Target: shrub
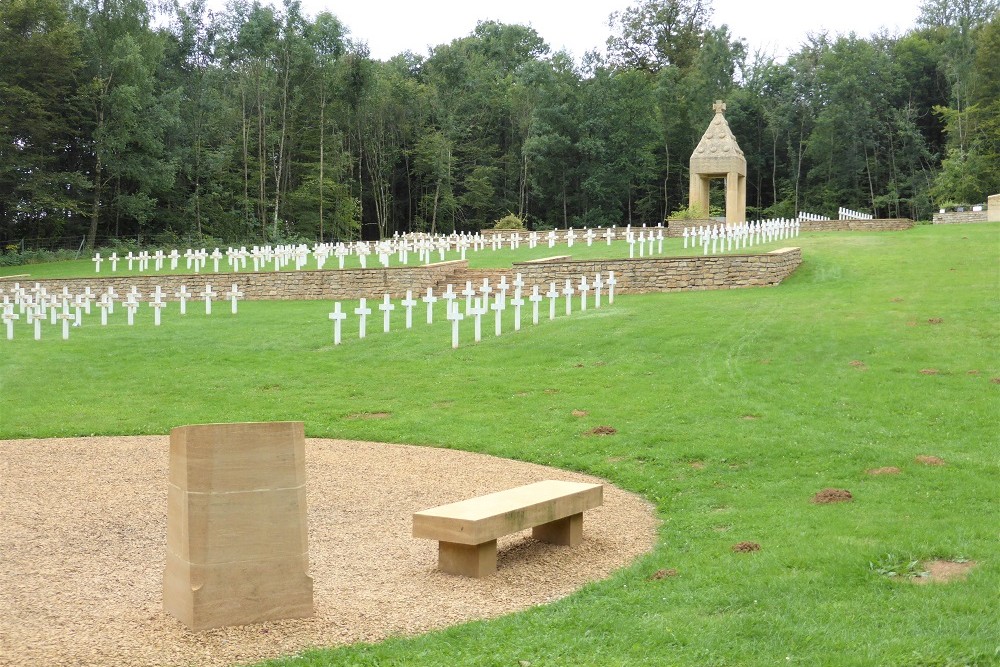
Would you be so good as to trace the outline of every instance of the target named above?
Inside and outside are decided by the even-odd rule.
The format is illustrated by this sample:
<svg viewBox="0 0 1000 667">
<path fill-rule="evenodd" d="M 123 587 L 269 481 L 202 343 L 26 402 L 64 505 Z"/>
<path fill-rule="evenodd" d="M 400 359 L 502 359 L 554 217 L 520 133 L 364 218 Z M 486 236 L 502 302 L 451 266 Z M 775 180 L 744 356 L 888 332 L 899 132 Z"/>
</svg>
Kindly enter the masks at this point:
<svg viewBox="0 0 1000 667">
<path fill-rule="evenodd" d="M 496 221 L 493 228 L 495 229 L 508 230 L 525 230 L 526 228 L 523 220 L 513 213 L 509 213 L 505 216 Z"/>
</svg>

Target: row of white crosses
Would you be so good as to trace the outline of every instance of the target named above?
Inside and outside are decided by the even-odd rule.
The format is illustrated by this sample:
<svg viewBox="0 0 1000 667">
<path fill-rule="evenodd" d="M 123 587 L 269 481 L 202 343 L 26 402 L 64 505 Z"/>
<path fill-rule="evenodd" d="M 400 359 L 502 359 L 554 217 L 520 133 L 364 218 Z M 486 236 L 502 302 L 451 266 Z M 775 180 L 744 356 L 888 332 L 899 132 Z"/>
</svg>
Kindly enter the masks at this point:
<svg viewBox="0 0 1000 667">
<path fill-rule="evenodd" d="M 408 265 L 413 254 L 422 265 L 445 260 L 447 252 L 456 251 L 464 261 L 468 251 L 477 252 L 485 250 L 518 249 L 524 244 L 533 249 L 545 243 L 551 248 L 557 244 L 558 233 L 553 230 L 548 232 L 518 232 L 487 234 L 452 233 L 447 235 L 405 234 L 374 242 L 349 242 L 304 244 L 229 248 L 224 252 L 217 248 L 210 252 L 206 248 L 196 249 L 189 248 L 182 254 L 176 248 L 165 254 L 164 250 L 132 252 L 121 258 L 115 251 L 105 258 L 99 252 L 94 255 L 95 272 L 99 274 L 105 262 L 109 263 L 112 273 L 117 272 L 119 263 L 125 262 L 130 273 L 137 267 L 140 272 L 169 270 L 176 271 L 182 259 L 186 270 L 197 274 L 207 270 L 210 261 L 213 274 L 218 272 L 224 258 L 229 272 L 281 270 L 292 266 L 296 270 L 303 270 L 311 263 L 321 271 L 331 257 L 336 258 L 338 269 L 344 269 L 347 256 L 356 256 L 362 268 L 368 268 L 368 258 L 374 254 L 381 266 L 388 267 L 394 255 L 399 265 Z M 569 247 L 583 242 L 589 247 L 602 240 L 609 245 L 620 236 L 617 227 L 603 228 L 566 229 L 562 237 Z M 656 228 L 662 235 L 663 224 L 653 228 L 639 230 L 639 235 L 653 235 Z M 636 237 L 630 224 L 624 229 L 625 238 Z M 663 237 L 657 237 L 661 248 Z"/>
<path fill-rule="evenodd" d="M 814 214 L 800 211 L 797 219 L 800 221 L 828 221 L 831 219 L 829 217 L 817 214 Z"/>
<path fill-rule="evenodd" d="M 636 255 L 636 244 L 638 244 L 638 257 L 652 256 L 655 254 L 663 254 L 664 250 L 665 229 L 659 225 L 654 233 L 653 229 L 646 230 L 644 229 L 639 231 L 638 236 L 629 228 L 626 232 L 626 241 L 629 245 L 629 257 L 633 259 Z"/>
<path fill-rule="evenodd" d="M 120 301 L 126 312 L 128 326 L 134 326 L 136 311 L 140 308 L 142 295 L 134 285 L 123 297 L 116 293 L 112 285 L 104 293 L 97 295 L 88 286 L 81 294 L 72 295 L 65 286 L 61 294 L 48 294 L 45 288 L 36 283 L 34 288 L 24 288 L 15 282 L 10 295 L 3 295 L 0 304 L 0 318 L 5 324 L 7 340 L 12 340 L 14 336 L 14 323 L 24 314 L 26 323 L 33 326 L 35 340 L 41 340 L 41 323 L 47 319 L 54 325 L 58 319 L 62 321 L 62 339 L 69 339 L 70 326 L 82 327 L 84 313 L 91 315 L 92 304 L 96 304 L 101 312 L 101 326 L 107 326 L 109 314 L 114 315 L 115 301 Z M 182 284 L 174 296 L 179 300 L 179 314 L 186 315 L 186 302 L 194 297 L 204 299 L 206 316 L 211 314 L 212 300 L 220 295 L 207 283 L 201 293 L 193 294 Z M 161 326 L 161 312 L 167 305 L 161 286 L 156 286 L 148 303 L 154 314 L 154 326 Z M 229 291 L 222 295 L 231 301 L 231 312 L 235 315 L 238 311 L 238 300 L 245 296 L 235 283 Z"/>
<path fill-rule="evenodd" d="M 700 244 L 704 255 L 743 249 L 759 244 L 798 236 L 800 228 L 798 220 L 784 219 L 773 219 L 737 224 L 732 226 L 718 225 L 683 229 L 683 248 L 697 248 Z"/>
<path fill-rule="evenodd" d="M 842 207 L 838 208 L 838 220 L 869 220 L 873 219 L 873 215 L 857 211 Z"/>
<path fill-rule="evenodd" d="M 602 295 L 606 289 L 608 303 L 613 304 L 617 281 L 612 270 L 604 280 L 599 272 L 590 282 L 587 276 L 582 276 L 574 287 L 574 280 L 566 279 L 561 289 L 555 281 L 550 282 L 548 292 L 542 293 L 538 284 L 532 285 L 530 293 L 525 300 L 523 289 L 525 285 L 520 273 L 510 284 L 504 275 L 494 287 L 485 278 L 480 286 L 474 287 L 470 280 L 460 293 L 456 293 L 453 285 L 449 284 L 444 292 L 438 297 L 430 286 L 423 297 L 414 298 L 413 290 L 408 290 L 399 305 L 405 311 L 405 330 L 413 328 L 413 311 L 422 301 L 426 308 L 426 324 L 433 324 L 435 303 L 444 299 L 446 318 L 451 324 L 452 346 L 457 348 L 459 344 L 459 323 L 468 317 L 474 321 L 474 341 L 479 342 L 482 337 L 482 317 L 493 311 L 495 336 L 502 336 L 502 316 L 509 303 L 514 312 L 514 332 L 521 329 L 522 309 L 530 301 L 533 325 L 539 324 L 540 303 L 547 298 L 549 302 L 549 320 L 556 318 L 556 303 L 560 296 L 565 299 L 565 315 L 571 315 L 573 308 L 573 296 L 579 294 L 581 312 L 587 310 L 590 291 L 594 292 L 593 303 L 595 308 L 602 307 Z M 342 325 L 348 315 L 338 300 L 328 316 L 333 323 L 333 345 L 342 344 Z M 374 313 L 366 298 L 361 298 L 352 313 L 358 317 L 358 332 L 361 339 L 367 336 L 367 318 Z M 386 293 L 376 308 L 382 312 L 384 334 L 391 332 L 391 314 L 397 307 Z M 507 293 L 512 289 L 512 296 L 508 302 Z"/>
</svg>

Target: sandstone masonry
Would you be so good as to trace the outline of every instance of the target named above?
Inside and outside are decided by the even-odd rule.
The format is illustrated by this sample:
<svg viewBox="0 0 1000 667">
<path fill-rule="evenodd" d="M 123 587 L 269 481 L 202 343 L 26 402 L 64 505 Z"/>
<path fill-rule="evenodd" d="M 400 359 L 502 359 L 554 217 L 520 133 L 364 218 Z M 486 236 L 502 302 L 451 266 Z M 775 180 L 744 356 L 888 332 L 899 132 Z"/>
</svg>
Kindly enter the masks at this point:
<svg viewBox="0 0 1000 667">
<path fill-rule="evenodd" d="M 467 261 L 460 260 L 422 266 L 339 270 L 222 274 L 159 275 L 33 280 L 29 277 L 0 279 L 0 290 L 7 291 L 17 282 L 26 287 L 39 283 L 51 293 L 60 293 L 65 286 L 72 293 L 82 292 L 87 287 L 99 295 L 112 286 L 121 295 L 135 286 L 145 299 L 159 285 L 168 300 L 176 300 L 174 293 L 184 284 L 195 300 L 208 283 L 220 294 L 236 282 L 249 300 L 324 300 L 378 298 L 387 293 L 400 299 L 409 288 L 416 295 L 433 286 L 436 293 L 450 283 L 457 288 L 467 281 L 481 282 L 484 277 L 494 281 L 521 273 L 526 284 L 564 283 L 567 278 L 577 282 L 582 275 L 615 272 L 618 293 L 643 293 L 688 290 L 726 289 L 777 285 L 797 268 L 802 261 L 801 248 L 784 248 L 763 254 L 636 258 L 575 261 L 565 258 L 517 263 L 510 269 L 469 269 Z"/>
</svg>

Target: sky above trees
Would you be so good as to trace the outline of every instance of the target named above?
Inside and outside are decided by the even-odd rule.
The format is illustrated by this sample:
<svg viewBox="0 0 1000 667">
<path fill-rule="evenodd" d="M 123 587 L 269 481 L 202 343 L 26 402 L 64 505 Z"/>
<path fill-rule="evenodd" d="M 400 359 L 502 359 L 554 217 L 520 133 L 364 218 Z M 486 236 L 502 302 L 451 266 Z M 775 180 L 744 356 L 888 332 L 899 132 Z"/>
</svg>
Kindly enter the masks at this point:
<svg viewBox="0 0 1000 667">
<path fill-rule="evenodd" d="M 367 42 L 372 58 L 386 60 L 407 50 L 425 56 L 429 48 L 469 34 L 479 21 L 488 20 L 531 25 L 554 51 L 566 48 L 578 61 L 585 52 L 595 48 L 603 49 L 609 35 L 608 16 L 633 4 L 627 0 L 546 0 L 508 0 L 504 2 L 445 0 L 428 5 L 407 0 L 392 0 L 388 2 L 340 2 L 333 0 L 302 0 L 303 11 L 311 16 L 326 10 L 335 14 L 350 31 L 352 39 Z M 769 0 L 763 3 L 744 0 L 712 0 L 714 23 L 728 25 L 734 36 L 746 39 L 751 50 L 762 49 L 783 58 L 800 47 L 809 32 L 829 31 L 832 35 L 853 32 L 864 38 L 886 27 L 891 33 L 901 33 L 914 27 L 920 4 L 915 0 L 845 0 L 805 3 L 800 0 Z M 216 0 L 219 8 L 225 7 L 225 0 Z"/>
</svg>

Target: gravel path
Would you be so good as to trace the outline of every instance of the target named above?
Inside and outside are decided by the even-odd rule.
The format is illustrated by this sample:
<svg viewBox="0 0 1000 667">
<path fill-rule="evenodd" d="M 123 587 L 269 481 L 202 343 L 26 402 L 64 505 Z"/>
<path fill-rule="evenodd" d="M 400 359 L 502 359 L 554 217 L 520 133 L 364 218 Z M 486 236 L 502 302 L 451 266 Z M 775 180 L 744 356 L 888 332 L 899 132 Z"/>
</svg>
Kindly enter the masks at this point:
<svg viewBox="0 0 1000 667">
<path fill-rule="evenodd" d="M 473 619 L 493 617 L 564 597 L 589 581 L 603 578 L 652 548 L 658 523 L 652 507 L 639 497 L 605 484 L 604 506 L 585 513 L 583 545 L 572 549 L 533 541 L 529 531 L 500 540 L 497 575 L 479 581 L 436 572 L 436 542 L 410 537 L 413 511 L 544 479 L 596 481 L 586 476 L 540 466 L 454 450 L 309 438 L 306 445 L 310 560 L 316 615 L 310 618 L 192 633 L 162 611 L 161 580 L 164 566 L 168 440 L 167 436 L 0 441 L 0 665 L 226 665 L 292 654 L 309 646 L 328 646 L 416 634 Z"/>
</svg>

